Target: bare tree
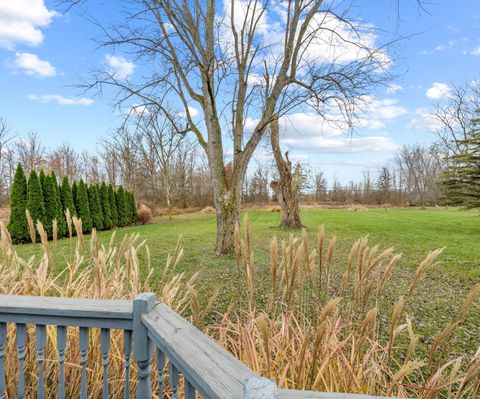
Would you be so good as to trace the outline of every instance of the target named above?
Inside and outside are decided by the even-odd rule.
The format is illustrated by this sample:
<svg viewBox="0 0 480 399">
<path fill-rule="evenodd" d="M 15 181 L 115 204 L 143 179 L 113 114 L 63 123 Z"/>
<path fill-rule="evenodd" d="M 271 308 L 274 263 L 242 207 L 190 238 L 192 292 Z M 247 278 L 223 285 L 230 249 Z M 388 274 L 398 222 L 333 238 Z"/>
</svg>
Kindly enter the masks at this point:
<svg viewBox="0 0 480 399">
<path fill-rule="evenodd" d="M 278 120 L 273 120 L 270 125 L 270 131 L 271 145 L 277 169 L 279 175 L 279 179 L 271 182 L 271 187 L 275 193 L 280 205 L 282 216 L 280 227 L 289 228 L 301 228 L 302 224 L 300 215 L 299 200 L 298 196 L 300 191 L 299 182 L 292 167 L 292 164 L 288 157 L 288 151 L 282 156 L 279 139 L 279 124 Z"/>
<path fill-rule="evenodd" d="M 8 145 L 8 144 L 13 138 L 10 133 L 6 120 L 0 117 L 0 200 L 8 196 L 12 177 L 11 158 L 12 153 Z"/>
<path fill-rule="evenodd" d="M 315 173 L 314 180 L 314 186 L 315 202 L 319 203 L 317 202 L 325 201 L 327 197 L 328 189 L 328 184 L 327 179 L 324 172 L 322 171 L 318 171 Z"/>
<path fill-rule="evenodd" d="M 438 121 L 440 125 L 436 132 L 440 141 L 448 155 L 462 155 L 466 148 L 465 141 L 469 139 L 472 133 L 472 120 L 476 117 L 475 113 L 480 107 L 480 84 L 477 80 L 461 86 L 453 86 L 452 90 L 446 103 L 435 105 L 434 118 Z"/>
<path fill-rule="evenodd" d="M 107 157 L 108 161 L 114 163 L 114 168 L 119 179 L 125 187 L 131 190 L 135 190 L 136 180 L 139 165 L 138 162 L 138 152 L 139 148 L 136 134 L 131 132 L 128 127 L 125 125 L 112 132 L 108 138 L 102 140 L 101 144 L 103 156 L 102 154 L 103 161 Z M 111 173 L 106 174 L 111 175 Z"/>
<path fill-rule="evenodd" d="M 423 209 L 429 203 L 437 204 L 439 195 L 439 189 L 437 182 L 444 163 L 443 159 L 444 155 L 435 144 L 427 147 L 416 144 L 417 145 L 403 146 L 396 154 L 395 159 L 400 175 L 400 180 L 402 185 L 408 196 L 409 202 L 413 204 L 419 204 Z"/>
<path fill-rule="evenodd" d="M 46 158 L 46 148 L 40 139 L 36 132 L 30 132 L 26 138 L 20 138 L 16 140 L 15 147 L 15 151 L 17 155 L 19 161 L 23 166 L 27 173 L 31 170 L 38 170 L 45 167 Z"/>
<path fill-rule="evenodd" d="M 71 182 L 80 178 L 81 172 L 80 157 L 77 151 L 73 147 L 68 144 L 62 144 L 60 147 L 56 148 L 48 154 L 48 168 L 56 173 L 57 176 L 67 176 Z"/>
<path fill-rule="evenodd" d="M 144 165 L 154 174 L 157 169 L 159 170 L 166 203 L 170 216 L 173 205 L 173 201 L 175 193 L 175 188 L 178 183 L 175 178 L 175 167 L 181 172 L 179 177 L 181 182 L 185 184 L 185 171 L 181 169 L 181 165 L 185 163 L 189 145 L 185 134 L 179 134 L 175 127 L 171 122 L 172 114 L 166 117 L 161 110 L 156 110 L 150 107 L 148 112 L 144 112 L 137 122 L 138 142 Z"/>
<path fill-rule="evenodd" d="M 134 101 L 147 105 L 153 104 L 167 113 L 173 103 L 181 105 L 188 129 L 193 132 L 206 154 L 213 183 L 217 225 L 216 254 L 228 252 L 233 248 L 234 228 L 239 219 L 241 192 L 249 161 L 271 122 L 295 110 L 313 110 L 326 117 L 332 117 L 351 126 L 359 99 L 370 92 L 372 86 L 384 82 L 390 61 L 383 48 L 370 48 L 368 27 L 349 20 L 345 11 L 331 8 L 331 2 L 323 0 L 288 0 L 277 6 L 267 0 L 227 1 L 221 14 L 216 0 L 199 1 L 143 0 L 126 10 L 129 14 L 122 24 L 106 30 L 105 45 L 124 49 L 151 67 L 149 75 L 146 71 L 141 79 L 131 80 L 113 71 L 100 72 L 87 88 L 101 88 L 107 84 L 119 88 L 118 105 Z M 225 155 L 232 152 L 232 174 L 227 176 Z M 266 26 L 271 19 L 275 19 L 274 34 L 266 34 Z M 194 116 L 192 105 L 198 108 L 199 116 Z M 186 126 L 178 126 L 181 132 Z"/>
</svg>

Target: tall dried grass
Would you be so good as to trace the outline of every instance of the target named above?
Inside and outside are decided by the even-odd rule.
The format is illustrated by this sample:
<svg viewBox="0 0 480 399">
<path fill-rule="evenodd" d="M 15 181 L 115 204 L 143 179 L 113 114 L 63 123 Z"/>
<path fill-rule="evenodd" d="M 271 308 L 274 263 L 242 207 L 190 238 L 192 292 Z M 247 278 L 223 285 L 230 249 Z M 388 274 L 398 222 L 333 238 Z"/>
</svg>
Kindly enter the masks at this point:
<svg viewBox="0 0 480 399">
<path fill-rule="evenodd" d="M 243 240 L 239 231 L 236 235 L 237 261 L 243 268 L 238 288 L 247 285 L 247 290 L 238 292 L 237 296 L 248 303 L 245 312 L 239 309 L 226 313 L 219 324 L 210 328 L 217 335 L 219 342 L 250 367 L 260 373 L 275 379 L 279 386 L 287 388 L 359 393 L 427 399 L 440 398 L 478 398 L 480 394 L 480 350 L 471 358 L 447 359 L 446 352 L 449 341 L 480 294 L 480 284 L 474 287 L 449 324 L 436 335 L 424 358 L 417 349 L 420 337 L 415 333 L 412 321 L 408 314 L 409 307 L 415 305 L 415 290 L 428 269 L 435 264 L 442 250 L 431 251 L 417 269 L 406 292 L 395 301 L 391 314 L 380 314 L 386 288 L 392 283 L 392 273 L 400 258 L 391 248 L 381 251 L 378 246 L 370 246 L 367 237 L 353 243 L 343 276 L 335 280 L 332 276 L 336 238 L 327 239 L 322 226 L 318 233 L 316 247 L 312 247 L 305 232 L 299 237 L 291 236 L 283 241 L 273 238 L 270 245 L 270 275 L 259 277 L 269 279 L 271 290 L 267 304 L 254 300 L 257 282 L 249 233 L 245 231 Z"/>
<path fill-rule="evenodd" d="M 68 215 L 70 240 L 73 240 L 72 224 L 76 228 L 75 247 L 65 261 L 65 268 L 60 272 L 56 271 L 54 262 L 57 257 L 55 241 L 49 243 L 44 227 L 38 222 L 37 227 L 43 253 L 40 259 L 33 257 L 24 259 L 18 255 L 4 224 L 0 221 L 0 294 L 6 294 L 123 299 L 133 299 L 138 293 L 152 290 L 151 283 L 155 268 L 151 265 L 148 245 L 136 234 L 126 235 L 118 246 L 114 245 L 115 232 L 107 244 L 100 243 L 94 230 L 87 247 L 83 236 L 81 220 Z M 155 283 L 158 298 L 181 314 L 188 310 L 199 325 L 202 321 L 207 309 L 190 309 L 193 298 L 197 296 L 195 285 L 196 275 L 187 280 L 184 274 L 175 274 L 175 268 L 182 257 L 183 251 L 178 241 L 174 254 L 168 257 L 167 264 L 163 272 Z M 79 340 L 79 328 L 68 328 L 68 337 L 65 367 L 66 397 L 79 397 L 81 370 L 78 344 Z M 123 332 L 114 329 L 111 334 L 111 342 L 109 374 L 110 398 L 123 398 Z M 94 398 L 101 397 L 102 381 L 102 360 L 100 350 L 100 332 L 96 329 L 91 329 L 87 372 L 89 396 Z M 44 354 L 45 362 L 45 382 L 47 397 L 56 397 L 57 393 L 59 370 L 55 327 L 49 326 L 47 330 L 47 346 Z M 7 397 L 11 398 L 16 397 L 17 371 L 18 364 L 15 343 L 15 325 L 8 324 L 8 341 L 6 349 L 6 367 Z M 35 327 L 29 325 L 26 364 L 26 397 L 35 397 L 37 386 L 35 335 Z M 132 381 L 132 398 L 135 388 L 136 374 L 133 366 Z M 139 253 L 141 253 L 144 264 L 140 267 Z"/>
<path fill-rule="evenodd" d="M 6 228 L 0 222 L 0 293 L 9 294 L 129 299 L 144 291 L 151 291 L 153 275 L 159 279 L 154 282 L 158 298 L 181 314 L 189 313 L 194 324 L 213 334 L 221 344 L 252 369 L 275 380 L 281 387 L 327 391 L 364 393 L 426 399 L 443 398 L 477 398 L 480 392 L 480 348 L 472 358 L 448 356 L 448 344 L 480 294 L 480 283 L 474 287 L 447 326 L 439 331 L 426 351 L 418 351 L 420 339 L 407 312 L 415 303 L 415 291 L 425 274 L 437 261 L 442 250 L 432 251 L 418 267 L 408 287 L 394 302 L 391 314 L 384 314 L 382 305 L 400 256 L 391 249 L 381 250 L 363 238 L 353 243 L 344 269 L 337 266 L 335 252 L 337 237 L 328 238 L 322 226 L 313 245 L 304 230 L 299 238 L 291 235 L 286 239 L 273 238 L 269 246 L 270 270 L 266 276 L 256 271 L 248 218 L 242 235 L 238 226 L 235 232 L 235 251 L 237 283 L 236 303 L 206 327 L 205 316 L 213 308 L 217 292 L 208 300 L 200 300 L 195 285 L 196 273 L 189 279 L 183 274 L 175 274 L 175 268 L 184 253 L 179 240 L 173 253 L 169 255 L 162 273 L 155 273 L 147 244 L 137 234 L 127 235 L 115 246 L 115 233 L 107 244 L 101 243 L 94 231 L 87 246 L 83 235 L 81 219 L 68 216 L 70 250 L 61 272 L 56 271 L 54 263 L 59 257 L 56 244 L 48 242 L 42 224 L 36 226 L 43 253 L 41 258 L 22 259 L 16 252 Z M 66 397 L 79 397 L 80 357 L 78 349 L 78 329 L 69 328 L 66 358 Z M 110 398 L 122 398 L 123 380 L 123 337 L 121 331 L 112 331 L 109 374 Z M 90 397 L 101 397 L 102 377 L 99 331 L 91 330 L 87 372 Z M 56 397 L 59 366 L 54 328 L 49 326 L 45 359 L 47 397 Z M 9 326 L 6 353 L 8 397 L 15 397 L 17 367 L 14 328 Z M 27 362 L 27 397 L 34 396 L 37 384 L 33 330 L 30 326 Z M 268 296 L 264 297 L 258 287 L 265 284 L 265 278 L 271 289 Z M 135 389 L 136 374 L 133 369 L 131 390 Z M 345 270 L 338 279 L 335 273 L 341 269 Z"/>
</svg>

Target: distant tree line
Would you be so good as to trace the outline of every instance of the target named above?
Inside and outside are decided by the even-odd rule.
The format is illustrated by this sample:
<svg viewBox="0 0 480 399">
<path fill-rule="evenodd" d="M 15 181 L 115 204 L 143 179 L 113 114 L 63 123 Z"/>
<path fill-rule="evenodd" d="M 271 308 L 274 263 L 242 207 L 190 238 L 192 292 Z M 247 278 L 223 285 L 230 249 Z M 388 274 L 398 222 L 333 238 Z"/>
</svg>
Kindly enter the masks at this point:
<svg viewBox="0 0 480 399">
<path fill-rule="evenodd" d="M 299 184 L 299 197 L 301 202 L 319 203 L 382 205 L 387 204 L 402 206 L 409 205 L 422 207 L 441 204 L 443 188 L 438 184 L 439 175 L 446 166 L 445 155 L 437 145 L 421 145 L 417 144 L 403 147 L 397 151 L 392 161 L 376 171 L 364 171 L 361 181 L 353 181 L 343 184 L 335 177 L 329 182 L 324 172 L 319 170 L 312 170 L 307 163 L 298 163 L 293 166 L 293 170 Z M 270 186 L 279 178 L 275 167 L 270 163 L 257 163 L 256 167 L 247 177 L 243 194 L 244 202 L 263 203 L 274 201 L 274 193 Z"/>
<path fill-rule="evenodd" d="M 101 230 L 107 230 L 116 226 L 121 227 L 136 223 L 137 209 L 134 192 L 125 190 L 121 184 L 116 191 L 111 184 L 87 184 L 81 179 L 71 184 L 67 176 L 59 180 L 53 171 L 46 175 L 43 169 L 38 173 L 32 169 L 27 177 L 21 164 L 18 164 L 13 181 L 10 199 L 10 217 L 8 228 L 12 238 L 16 243 L 27 242 L 31 240 L 31 235 L 27 213 L 34 224 L 41 222 L 50 240 L 55 235 L 60 238 L 68 235 L 66 214 L 68 210 L 71 217 L 78 217 L 82 222 L 83 233 L 90 233 L 92 229 Z"/>
<path fill-rule="evenodd" d="M 116 189 L 122 184 L 126 190 L 135 192 L 137 198 L 151 207 L 202 207 L 212 204 L 213 194 L 212 182 L 206 161 L 187 137 L 173 134 L 166 136 L 159 126 L 155 128 L 147 128 L 139 123 L 118 129 L 100 142 L 98 152 L 78 151 L 69 144 L 63 144 L 54 148 L 49 148 L 41 142 L 38 134 L 32 132 L 21 136 L 14 135 L 7 125 L 6 121 L 0 118 L 0 205 L 8 205 L 16 167 L 19 162 L 26 171 L 34 170 L 39 174 L 41 169 L 52 171 L 58 176 L 65 176 L 71 181 L 83 180 L 87 185 L 98 184 L 104 181 Z"/>
<path fill-rule="evenodd" d="M 101 141 L 99 153 L 79 152 L 67 144 L 51 149 L 46 147 L 34 132 L 20 138 L 12 135 L 4 119 L 0 118 L 0 203 L 7 204 L 9 199 L 17 162 L 26 170 L 35 170 L 38 174 L 43 169 L 73 181 L 83 180 L 88 185 L 97 185 L 104 181 L 115 190 L 121 185 L 134 193 L 140 201 L 152 207 L 201 207 L 213 204 L 213 190 L 212 177 L 205 157 L 188 135 L 180 134 L 161 118 L 156 118 L 153 110 L 143 109 L 142 113 L 136 109 L 136 117 Z M 377 170 L 364 171 L 362 180 L 342 183 L 335 178 L 328 182 L 324 171 L 314 170 L 305 163 L 292 163 L 292 173 L 298 188 L 300 201 L 342 203 L 409 205 L 422 207 L 447 204 L 472 206 L 478 203 L 478 185 L 462 182 L 467 174 L 475 174 L 475 161 L 478 139 L 478 110 L 480 106 L 480 84 L 470 83 L 462 87 L 454 87 L 450 99 L 437 106 L 430 116 L 435 124 L 436 141 L 428 145 L 416 144 L 402 146 L 387 164 Z M 271 161 L 251 165 L 242 186 L 242 203 L 265 203 L 275 201 L 272 183 L 279 180 L 277 166 Z M 230 161 L 225 168 L 227 178 L 232 173 Z M 461 179 L 452 168 L 463 175 Z"/>
</svg>

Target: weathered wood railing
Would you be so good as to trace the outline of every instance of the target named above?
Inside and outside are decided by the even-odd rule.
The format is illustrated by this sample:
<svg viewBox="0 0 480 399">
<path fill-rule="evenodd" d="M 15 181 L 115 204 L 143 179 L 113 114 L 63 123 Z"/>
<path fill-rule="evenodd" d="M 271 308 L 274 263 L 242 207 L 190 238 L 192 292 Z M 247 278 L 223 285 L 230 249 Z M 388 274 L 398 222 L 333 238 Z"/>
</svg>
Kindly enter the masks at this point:
<svg viewBox="0 0 480 399">
<path fill-rule="evenodd" d="M 18 296 L 0 295 L 0 399 L 6 398 L 5 364 L 5 351 L 7 336 L 7 323 L 15 323 L 18 364 L 17 396 L 22 399 L 25 395 L 25 365 L 27 334 L 27 324 L 35 324 L 35 340 L 38 369 L 37 398 L 45 397 L 44 374 L 44 354 L 46 343 L 46 325 L 57 326 L 57 345 L 59 368 L 58 397 L 65 398 L 65 353 L 67 341 L 67 327 L 78 327 L 81 375 L 80 398 L 87 398 L 87 354 L 89 343 L 89 328 L 100 328 L 100 349 L 102 357 L 103 375 L 102 398 L 109 398 L 108 371 L 111 329 L 124 330 L 124 398 L 130 397 L 130 367 L 132 350 L 137 369 L 137 398 L 152 398 L 151 374 L 152 355 L 155 351 L 156 372 L 158 377 L 158 397 L 163 398 L 164 369 L 168 359 L 171 395 L 173 399 L 180 398 L 180 391 L 186 399 L 193 399 L 198 395 L 204 398 L 220 399 L 237 398 L 257 398 L 272 399 L 277 398 L 316 399 L 369 398 L 363 395 L 321 393 L 278 389 L 272 381 L 260 377 L 209 338 L 164 304 L 155 302 L 154 294 L 144 293 L 132 301 Z M 181 379 L 184 386 L 180 389 Z"/>
</svg>

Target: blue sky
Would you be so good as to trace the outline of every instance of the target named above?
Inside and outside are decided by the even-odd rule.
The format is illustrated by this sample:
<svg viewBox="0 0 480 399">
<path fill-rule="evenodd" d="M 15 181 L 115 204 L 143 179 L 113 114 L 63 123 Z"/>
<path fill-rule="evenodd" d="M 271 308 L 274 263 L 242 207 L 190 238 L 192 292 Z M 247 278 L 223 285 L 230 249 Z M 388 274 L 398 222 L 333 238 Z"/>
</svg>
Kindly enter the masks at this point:
<svg viewBox="0 0 480 399">
<path fill-rule="evenodd" d="M 284 139 L 284 145 L 288 146 L 292 158 L 308 162 L 312 168 L 324 170 L 330 181 L 335 176 L 342 182 L 359 179 L 364 170 L 374 171 L 393 157 L 394 152 L 400 145 L 416 142 L 426 143 L 432 140 L 435 124 L 429 114 L 435 103 L 445 101 L 453 84 L 460 84 L 480 78 L 480 1 L 466 0 L 455 2 L 437 0 L 426 5 L 428 13 L 419 10 L 414 0 L 400 0 L 401 10 L 400 17 L 396 11 L 396 1 L 357 0 L 352 3 L 351 15 L 374 26 L 377 42 L 387 42 L 395 36 L 411 36 L 400 42 L 391 56 L 394 60 L 393 70 L 401 76 L 390 87 L 377 89 L 372 95 L 369 105 L 369 111 L 351 137 L 346 134 L 317 133 L 318 120 L 307 114 L 292 114 Z M 65 15 L 56 12 L 54 2 L 41 0 L 0 0 L 0 117 L 6 118 L 13 132 L 21 136 L 30 131 L 37 131 L 45 144 L 51 147 L 67 141 L 76 148 L 94 151 L 100 139 L 122 122 L 121 111 L 113 111 L 113 93 L 106 92 L 101 98 L 80 92 L 75 86 L 93 70 L 109 70 L 132 77 L 141 73 L 142 68 L 126 55 L 117 52 L 113 57 L 109 49 L 99 48 L 93 40 L 100 32 L 77 8 Z M 89 2 L 88 12 L 101 22 L 121 17 L 112 5 L 118 2 Z M 257 157 L 262 159 L 262 148 Z"/>
</svg>

